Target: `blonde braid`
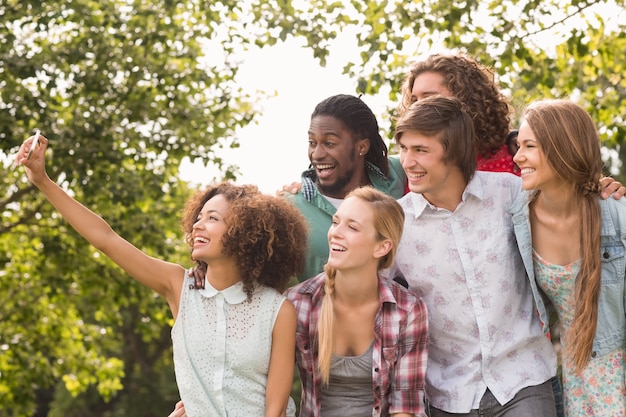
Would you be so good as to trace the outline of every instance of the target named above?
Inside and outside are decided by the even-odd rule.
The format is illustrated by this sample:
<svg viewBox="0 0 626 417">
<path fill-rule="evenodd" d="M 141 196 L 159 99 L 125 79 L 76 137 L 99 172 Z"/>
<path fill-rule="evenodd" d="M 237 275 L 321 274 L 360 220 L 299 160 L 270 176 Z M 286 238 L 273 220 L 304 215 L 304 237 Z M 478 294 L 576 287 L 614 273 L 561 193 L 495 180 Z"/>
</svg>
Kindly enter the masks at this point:
<svg viewBox="0 0 626 417">
<path fill-rule="evenodd" d="M 336 274 L 335 270 L 327 266 L 325 269 L 326 274 L 325 279 L 324 293 L 318 324 L 318 369 L 321 375 L 322 383 L 328 385 L 330 377 L 330 369 L 334 343 L 333 337 L 334 323 L 334 312 L 333 303 L 334 287 Z"/>
</svg>

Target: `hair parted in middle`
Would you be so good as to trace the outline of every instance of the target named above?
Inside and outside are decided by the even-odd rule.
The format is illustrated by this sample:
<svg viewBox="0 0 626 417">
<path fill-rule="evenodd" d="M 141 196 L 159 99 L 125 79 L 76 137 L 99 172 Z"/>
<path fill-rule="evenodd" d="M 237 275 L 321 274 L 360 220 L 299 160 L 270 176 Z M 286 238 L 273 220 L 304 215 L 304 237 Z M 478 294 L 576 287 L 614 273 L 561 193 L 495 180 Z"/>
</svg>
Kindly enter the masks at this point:
<svg viewBox="0 0 626 417">
<path fill-rule="evenodd" d="M 283 198 L 262 194 L 255 185 L 236 185 L 224 182 L 197 193 L 189 199 L 185 206 L 182 222 L 186 242 L 192 247 L 191 234 L 195 223 L 204 204 L 217 195 L 222 195 L 229 203 L 228 209 L 223 219 L 228 228 L 222 238 L 223 254 L 236 259 L 244 290 L 250 300 L 256 283 L 277 289 L 280 293 L 286 289 L 291 278 L 302 272 L 304 268 L 307 249 L 306 245 L 308 228 L 306 220 L 296 207 Z M 196 261 L 197 267 L 206 271 L 206 262 Z"/>
<path fill-rule="evenodd" d="M 371 208 L 374 216 L 373 225 L 376 232 L 378 241 L 390 240 L 392 244 L 388 253 L 379 260 L 378 270 L 390 267 L 393 263 L 402 234 L 404 223 L 404 211 L 398 202 L 392 197 L 370 186 L 365 186 L 354 189 L 345 198 L 357 198 L 368 204 Z M 337 270 L 326 265 L 324 270 L 325 274 L 325 291 L 318 321 L 318 367 L 323 383 L 328 384 L 330 373 L 330 367 L 332 355 L 334 318 L 333 302 L 334 286 Z"/>
<path fill-rule="evenodd" d="M 568 360 L 572 360 L 577 370 L 582 370 L 589 362 L 596 330 L 601 279 L 601 214 L 598 200 L 601 189 L 600 182 L 603 166 L 601 155 L 601 144 L 597 128 L 588 112 L 579 105 L 571 101 L 562 99 L 547 99 L 534 102 L 525 109 L 522 117 L 531 129 L 543 154 L 557 176 L 566 183 L 570 184 L 578 197 L 579 203 L 581 263 L 575 285 L 575 312 L 569 336 L 570 342 L 565 350 Z"/>
<path fill-rule="evenodd" d="M 444 161 L 452 163 L 460 169 L 467 184 L 476 172 L 477 163 L 475 143 L 475 133 L 471 117 L 464 111 L 462 102 L 454 97 L 432 96 L 413 103 L 397 121 L 394 137 L 397 143 L 405 132 L 415 132 L 426 136 L 438 138 L 444 149 Z"/>
<path fill-rule="evenodd" d="M 388 152 L 387 146 L 381 136 L 377 119 L 368 105 L 358 97 L 344 94 L 339 94 L 327 98 L 317 104 L 311 116 L 311 119 L 320 116 L 330 116 L 342 122 L 352 133 L 354 141 L 365 138 L 369 139 L 370 145 L 368 152 L 365 156 L 365 160 L 378 167 L 385 176 L 389 176 L 389 169 L 387 156 Z"/>
</svg>

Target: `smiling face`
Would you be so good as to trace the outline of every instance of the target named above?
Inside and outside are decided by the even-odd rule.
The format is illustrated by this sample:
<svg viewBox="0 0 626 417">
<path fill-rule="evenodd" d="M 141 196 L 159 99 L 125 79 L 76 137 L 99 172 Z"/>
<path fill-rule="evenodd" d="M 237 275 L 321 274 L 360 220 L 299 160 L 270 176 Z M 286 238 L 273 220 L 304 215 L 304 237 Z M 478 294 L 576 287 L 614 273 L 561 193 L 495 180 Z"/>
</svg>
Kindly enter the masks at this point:
<svg viewBox="0 0 626 417">
<path fill-rule="evenodd" d="M 317 176 L 317 185 L 322 194 L 336 198 L 344 198 L 347 193 L 359 185 L 359 170 L 364 172 L 364 156 L 369 148 L 367 139 L 356 140 L 351 132 L 344 123 L 331 116 L 321 115 L 312 118 L 308 133 L 309 141 L 308 156 Z"/>
<path fill-rule="evenodd" d="M 388 253 L 391 248 L 392 244 L 390 239 L 378 240 L 378 235 L 374 223 L 374 214 L 372 206 L 360 198 L 352 196 L 347 198 L 342 202 L 333 218 L 332 224 L 328 232 L 328 238 L 330 250 L 328 262 L 328 266 L 344 273 L 350 270 L 360 270 L 366 268 L 377 270 L 379 259 Z"/>
<path fill-rule="evenodd" d="M 219 194 L 213 197 L 206 202 L 200 212 L 197 221 L 193 224 L 192 236 L 193 240 L 192 259 L 209 262 L 213 259 L 224 257 L 222 250 L 223 246 L 221 240 L 228 227 L 224 221 L 225 216 L 229 206 L 227 199 L 223 195 Z"/>
<path fill-rule="evenodd" d="M 560 187 L 562 182 L 548 162 L 539 142 L 527 122 L 524 121 L 520 126 L 517 140 L 518 144 L 518 150 L 514 157 L 514 161 L 519 167 L 521 171 L 522 185 L 523 189 L 527 190 L 536 189 L 544 189 L 555 186 Z"/>
<path fill-rule="evenodd" d="M 466 183 L 460 168 L 451 163 L 446 162 L 444 158 L 445 150 L 439 138 L 421 134 L 417 132 L 409 131 L 403 133 L 397 141 L 400 148 L 400 159 L 404 170 L 408 178 L 409 191 L 421 194 L 433 205 L 450 210 L 454 210 L 460 201 Z"/>
</svg>

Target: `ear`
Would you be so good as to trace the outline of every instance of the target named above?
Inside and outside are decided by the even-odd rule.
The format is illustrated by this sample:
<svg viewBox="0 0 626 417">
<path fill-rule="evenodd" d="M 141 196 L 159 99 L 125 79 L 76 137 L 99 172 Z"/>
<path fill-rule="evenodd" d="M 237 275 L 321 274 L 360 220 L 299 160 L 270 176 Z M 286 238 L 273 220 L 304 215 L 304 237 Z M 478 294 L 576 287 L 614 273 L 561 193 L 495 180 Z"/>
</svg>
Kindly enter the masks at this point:
<svg viewBox="0 0 626 417">
<path fill-rule="evenodd" d="M 391 240 L 389 238 L 378 243 L 376 248 L 374 252 L 374 257 L 378 259 L 383 257 L 388 254 L 391 250 L 393 246 L 393 244 Z"/>
<path fill-rule="evenodd" d="M 359 155 L 363 156 L 366 155 L 369 150 L 370 146 L 370 141 L 368 138 L 364 138 L 357 141 L 357 145 L 356 149 L 358 150 Z"/>
</svg>

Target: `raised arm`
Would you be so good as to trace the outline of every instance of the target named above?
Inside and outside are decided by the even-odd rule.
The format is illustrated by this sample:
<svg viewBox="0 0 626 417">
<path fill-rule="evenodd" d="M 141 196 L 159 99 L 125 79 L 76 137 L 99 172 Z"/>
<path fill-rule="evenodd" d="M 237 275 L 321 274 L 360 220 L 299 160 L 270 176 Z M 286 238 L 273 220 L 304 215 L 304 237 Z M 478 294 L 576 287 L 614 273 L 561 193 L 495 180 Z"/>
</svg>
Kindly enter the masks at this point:
<svg viewBox="0 0 626 417">
<path fill-rule="evenodd" d="M 118 235 L 111 228 L 101 217 L 71 197 L 53 181 L 49 178 L 45 170 L 45 152 L 49 141 L 44 137 L 39 135 L 39 145 L 28 159 L 27 155 L 34 137 L 27 139 L 21 147 L 16 158 L 16 164 L 24 166 L 29 179 L 44 195 L 74 229 L 96 248 L 104 253 L 136 280 L 157 292 L 167 299 L 175 317 L 184 274 L 182 266 L 157 259 L 147 255 Z"/>
</svg>

